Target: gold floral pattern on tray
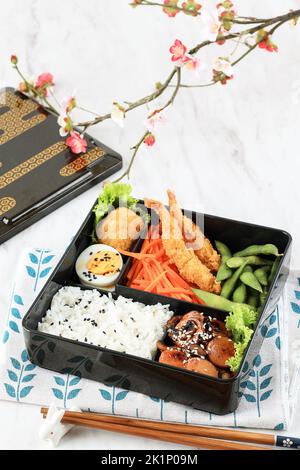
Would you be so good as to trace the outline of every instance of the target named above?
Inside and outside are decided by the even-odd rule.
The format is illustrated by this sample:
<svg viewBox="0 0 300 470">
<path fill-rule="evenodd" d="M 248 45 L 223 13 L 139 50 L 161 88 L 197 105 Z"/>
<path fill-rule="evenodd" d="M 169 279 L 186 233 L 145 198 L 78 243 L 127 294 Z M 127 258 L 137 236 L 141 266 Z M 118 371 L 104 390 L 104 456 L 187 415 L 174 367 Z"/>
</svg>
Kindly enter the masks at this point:
<svg viewBox="0 0 300 470">
<path fill-rule="evenodd" d="M 36 113 L 40 108 L 38 104 L 30 100 L 23 99 L 10 91 L 4 90 L 0 94 L 0 110 L 5 111 L 0 116 L 0 145 L 1 145 L 13 139 L 39 124 L 47 119 L 47 115 L 40 112 Z M 30 116 L 31 112 L 33 116 Z"/>
<path fill-rule="evenodd" d="M 5 197 L 0 199 L 0 216 L 4 214 L 16 206 L 16 201 L 14 198 L 10 197 Z"/>
<path fill-rule="evenodd" d="M 79 171 L 85 168 L 90 164 L 97 160 L 105 155 L 105 151 L 103 149 L 99 148 L 94 148 L 86 154 L 83 155 L 77 158 L 76 159 L 65 166 L 60 170 L 60 175 L 64 177 L 66 177 L 70 176 Z"/>
<path fill-rule="evenodd" d="M 36 168 L 67 149 L 66 144 L 62 141 L 56 143 L 34 156 L 33 156 L 17 166 L 3 174 L 0 178 L 0 189 L 2 189 L 15 181 Z"/>
</svg>

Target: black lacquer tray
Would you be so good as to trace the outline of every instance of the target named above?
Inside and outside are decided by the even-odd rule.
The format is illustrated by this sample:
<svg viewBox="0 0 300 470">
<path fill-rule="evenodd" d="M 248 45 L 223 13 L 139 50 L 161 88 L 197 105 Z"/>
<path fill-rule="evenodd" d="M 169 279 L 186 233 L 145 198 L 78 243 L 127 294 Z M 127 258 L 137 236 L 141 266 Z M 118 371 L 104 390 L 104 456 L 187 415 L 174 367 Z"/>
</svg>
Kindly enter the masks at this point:
<svg viewBox="0 0 300 470">
<path fill-rule="evenodd" d="M 60 136 L 56 117 L 48 112 L 34 101 L 11 88 L 0 89 L 0 243 L 2 243 L 41 218 L 75 197 L 95 184 L 122 168 L 122 159 L 120 155 L 89 136 L 86 136 L 88 143 L 87 154 L 74 155 L 66 145 L 65 139 Z"/>
<path fill-rule="evenodd" d="M 37 333 L 38 324 L 49 307 L 53 296 L 59 288 L 65 285 L 80 285 L 75 270 L 75 262 L 80 253 L 91 244 L 91 233 L 93 229 L 94 215 L 91 211 L 44 288 L 22 321 L 26 347 L 31 361 L 41 367 L 64 373 L 71 373 L 93 380 L 139 392 L 151 396 L 188 405 L 194 408 L 221 415 L 234 411 L 238 406 L 241 395 L 240 383 L 245 381 L 251 369 L 245 368 L 246 362 L 251 363 L 260 350 L 263 339 L 258 326 L 274 309 L 279 299 L 289 272 L 292 239 L 288 233 L 281 230 L 194 212 L 190 213 L 194 220 L 203 220 L 205 233 L 211 240 L 219 239 L 230 246 L 233 251 L 237 251 L 249 245 L 256 244 L 274 243 L 283 254 L 257 322 L 254 334 L 246 351 L 239 372 L 233 377 L 226 380 L 207 376 L 153 361 L 39 332 Z M 169 305 L 176 315 L 182 315 L 191 310 L 197 310 L 224 320 L 227 314 L 223 311 L 166 297 L 160 296 L 126 287 L 126 275 L 133 261 L 126 260 L 114 295 L 121 295 L 148 304 L 154 304 L 158 302 Z M 138 240 L 132 251 L 139 251 L 143 240 Z M 73 363 L 75 358 L 81 357 L 80 368 Z"/>
</svg>

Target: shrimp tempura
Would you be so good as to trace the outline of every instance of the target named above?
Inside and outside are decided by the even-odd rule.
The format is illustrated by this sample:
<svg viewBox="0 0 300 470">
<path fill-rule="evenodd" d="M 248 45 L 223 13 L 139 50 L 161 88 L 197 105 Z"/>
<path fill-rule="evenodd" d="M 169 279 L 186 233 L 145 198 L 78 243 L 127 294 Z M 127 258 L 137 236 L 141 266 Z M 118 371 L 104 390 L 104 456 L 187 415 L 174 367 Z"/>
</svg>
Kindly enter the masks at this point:
<svg viewBox="0 0 300 470">
<path fill-rule="evenodd" d="M 217 272 L 220 266 L 220 256 L 213 247 L 209 239 L 205 237 L 199 227 L 188 217 L 183 215 L 182 211 L 177 202 L 175 195 L 172 191 L 168 190 L 169 204 L 171 213 L 176 218 L 182 231 L 184 239 L 188 247 L 192 247 L 194 250 L 196 255 L 205 266 L 212 272 Z"/>
<path fill-rule="evenodd" d="M 165 251 L 170 260 L 175 264 L 181 276 L 188 282 L 196 285 L 201 289 L 209 292 L 220 293 L 221 289 L 221 285 L 216 280 L 214 276 L 195 254 L 193 250 L 187 248 L 183 238 L 180 226 L 175 218 L 162 203 L 153 200 L 145 199 L 145 206 L 152 209 L 158 213 L 162 224 L 162 240 Z"/>
</svg>

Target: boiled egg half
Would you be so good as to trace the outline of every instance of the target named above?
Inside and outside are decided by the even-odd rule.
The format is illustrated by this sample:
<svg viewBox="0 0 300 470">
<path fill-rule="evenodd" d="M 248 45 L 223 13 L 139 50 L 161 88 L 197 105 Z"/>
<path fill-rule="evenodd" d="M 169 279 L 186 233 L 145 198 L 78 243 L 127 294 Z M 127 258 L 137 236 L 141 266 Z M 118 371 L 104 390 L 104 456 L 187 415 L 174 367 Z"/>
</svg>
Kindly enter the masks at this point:
<svg viewBox="0 0 300 470">
<path fill-rule="evenodd" d="M 99 288 L 102 287 L 107 287 L 115 285 L 122 269 L 123 265 L 123 260 L 121 254 L 114 248 L 108 245 L 100 244 L 96 244 L 91 246 L 90 246 L 83 251 L 78 258 L 75 266 L 76 272 L 82 284 L 87 286 Z"/>
</svg>

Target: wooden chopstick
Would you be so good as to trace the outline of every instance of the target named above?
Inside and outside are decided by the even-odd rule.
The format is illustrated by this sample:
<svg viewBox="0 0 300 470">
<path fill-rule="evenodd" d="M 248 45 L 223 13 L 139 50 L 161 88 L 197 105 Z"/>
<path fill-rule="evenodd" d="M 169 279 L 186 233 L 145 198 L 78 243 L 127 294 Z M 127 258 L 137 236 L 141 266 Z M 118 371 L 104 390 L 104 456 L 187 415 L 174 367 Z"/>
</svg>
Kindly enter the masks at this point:
<svg viewBox="0 0 300 470">
<path fill-rule="evenodd" d="M 85 412 L 74 412 L 66 411 L 63 419 L 70 418 L 77 418 L 99 422 L 105 422 L 115 424 L 125 425 L 155 430 L 161 430 L 197 436 L 228 440 L 274 446 L 275 445 L 274 436 L 269 434 L 265 434 L 250 432 L 246 432 L 235 430 L 201 426 L 196 426 L 185 424 L 180 424 L 168 422 L 158 422 L 147 420 L 98 414 Z M 47 408 L 42 408 L 41 413 L 47 414 Z"/>
<path fill-rule="evenodd" d="M 229 434 L 222 438 L 220 433 L 216 439 L 212 439 L 213 433 L 208 436 L 209 431 L 226 431 L 228 430 L 216 429 L 206 427 L 207 431 L 201 434 L 202 427 L 169 423 L 158 423 L 146 420 L 142 420 L 127 418 L 102 415 L 91 413 L 72 412 L 66 411 L 64 416 L 62 422 L 75 425 L 83 426 L 95 429 L 99 429 L 164 441 L 199 448 L 199 447 L 211 450 L 268 450 L 268 447 L 249 445 L 229 441 Z M 48 408 L 42 408 L 41 413 L 46 417 Z"/>
</svg>

